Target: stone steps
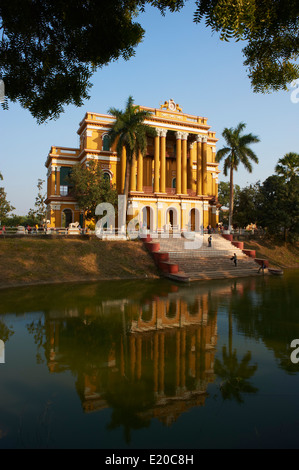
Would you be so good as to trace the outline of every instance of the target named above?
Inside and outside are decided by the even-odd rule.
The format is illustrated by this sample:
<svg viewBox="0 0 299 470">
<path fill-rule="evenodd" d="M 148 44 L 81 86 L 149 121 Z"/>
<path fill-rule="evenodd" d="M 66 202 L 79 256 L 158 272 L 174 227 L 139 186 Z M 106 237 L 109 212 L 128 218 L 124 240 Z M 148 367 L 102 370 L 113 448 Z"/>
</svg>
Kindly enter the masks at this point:
<svg viewBox="0 0 299 470">
<path fill-rule="evenodd" d="M 171 238 L 165 239 L 161 237 L 154 240 L 159 242 L 161 251 L 165 251 L 171 254 L 176 253 L 180 253 L 179 257 L 197 257 L 201 256 L 205 257 L 222 256 L 232 256 L 235 252 L 239 258 L 243 258 L 247 256 L 242 251 L 242 250 L 234 246 L 227 240 L 217 234 L 212 234 L 212 246 L 208 248 L 208 239 L 209 235 L 205 234 L 205 235 L 196 237 L 194 241 L 200 244 L 201 246 L 194 248 L 189 245 L 191 249 L 187 249 L 188 245 L 192 240 L 188 240 L 182 237 L 180 238 Z"/>
<path fill-rule="evenodd" d="M 159 237 L 154 241 L 160 243 L 160 252 L 167 252 L 169 255 L 169 263 L 178 265 L 178 273 L 167 276 L 173 279 L 189 281 L 202 280 L 219 279 L 254 276 L 258 275 L 259 265 L 251 258 L 245 255 L 241 249 L 236 247 L 228 240 L 217 234 L 212 234 L 212 246 L 208 248 L 208 239 L 209 235 L 205 234 L 204 236 L 196 236 L 195 241 L 199 240 L 201 246 L 194 249 L 186 249 L 186 242 L 193 241 L 182 238 L 165 238 Z M 236 268 L 231 258 L 235 252 L 238 259 L 238 264 Z"/>
<path fill-rule="evenodd" d="M 257 275 L 259 267 L 252 259 L 245 260 L 247 259 L 238 260 L 237 268 L 230 259 L 222 259 L 220 258 L 216 260 L 198 259 L 189 260 L 185 259 L 171 258 L 171 262 L 178 264 L 179 268 L 179 271 L 183 272 L 186 276 L 192 279 L 215 279 L 237 277 L 243 277 Z"/>
<path fill-rule="evenodd" d="M 228 250 L 208 250 L 210 249 L 200 251 L 196 250 L 188 250 L 179 252 L 175 251 L 165 250 L 161 250 L 169 253 L 170 258 L 184 259 L 191 258 L 191 259 L 198 258 L 196 259 L 207 258 L 232 257 L 235 252 L 239 260 L 241 259 L 245 259 L 248 257 L 243 253 L 238 253 L 236 249 Z"/>
</svg>

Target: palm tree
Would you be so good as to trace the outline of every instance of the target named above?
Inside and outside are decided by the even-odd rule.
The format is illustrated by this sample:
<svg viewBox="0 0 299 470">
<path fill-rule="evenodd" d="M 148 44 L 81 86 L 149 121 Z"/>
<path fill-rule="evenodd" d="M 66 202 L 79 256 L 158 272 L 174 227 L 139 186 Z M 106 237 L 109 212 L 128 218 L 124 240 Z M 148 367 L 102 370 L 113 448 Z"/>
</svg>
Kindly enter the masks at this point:
<svg viewBox="0 0 299 470">
<path fill-rule="evenodd" d="M 252 173 L 252 165 L 250 160 L 258 164 L 258 158 L 255 154 L 249 147 L 250 144 L 260 142 L 259 138 L 251 133 L 243 135 L 241 133 L 247 125 L 241 122 L 236 128 L 225 128 L 222 134 L 225 140 L 227 145 L 218 151 L 216 155 L 216 161 L 219 162 L 224 158 L 224 167 L 223 172 L 226 177 L 229 169 L 230 175 L 230 193 L 229 216 L 229 230 L 231 230 L 232 224 L 234 195 L 233 176 L 233 172 L 238 169 L 238 166 L 241 162 L 249 172 Z"/>
<path fill-rule="evenodd" d="M 285 153 L 284 157 L 278 160 L 278 164 L 276 165 L 275 170 L 277 174 L 282 176 L 287 180 L 289 181 L 294 179 L 294 177 L 299 176 L 299 154 L 292 152 L 290 152 L 286 154 Z"/>
<path fill-rule="evenodd" d="M 145 124 L 144 125 L 144 120 L 150 117 L 150 113 L 144 110 L 140 110 L 139 106 L 133 105 L 134 101 L 131 95 L 129 97 L 124 111 L 112 107 L 107 111 L 117 119 L 108 134 L 111 145 L 117 140 L 117 145 L 116 147 L 119 158 L 121 158 L 123 147 L 126 149 L 126 167 L 124 187 L 122 191 L 125 197 L 126 204 L 128 200 L 130 174 L 131 166 L 134 154 L 137 156 L 140 151 L 143 156 L 146 154 L 147 144 L 147 135 L 156 135 L 155 129 Z M 123 224 L 125 227 L 126 221 L 126 211 L 123 210 Z"/>
</svg>

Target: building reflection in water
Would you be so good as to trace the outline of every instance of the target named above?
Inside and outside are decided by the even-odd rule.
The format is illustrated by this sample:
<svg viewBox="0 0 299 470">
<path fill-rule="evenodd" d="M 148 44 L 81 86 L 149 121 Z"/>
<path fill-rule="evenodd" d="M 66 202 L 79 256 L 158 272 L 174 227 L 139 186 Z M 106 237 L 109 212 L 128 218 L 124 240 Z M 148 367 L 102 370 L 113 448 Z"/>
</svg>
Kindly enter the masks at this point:
<svg viewBox="0 0 299 470">
<path fill-rule="evenodd" d="M 204 405 L 207 394 L 207 385 L 214 380 L 214 360 L 217 338 L 217 308 L 211 307 L 209 294 L 186 291 L 173 285 L 169 292 L 145 298 L 140 301 L 126 299 L 101 301 L 96 305 L 86 307 L 67 309 L 63 312 L 50 310 L 46 320 L 46 330 L 48 349 L 46 353 L 49 370 L 53 373 L 72 367 L 77 379 L 76 385 L 85 413 L 111 407 L 127 407 L 129 412 L 136 412 L 146 421 L 155 417 L 168 426 L 191 407 Z M 74 354 L 74 348 L 78 348 L 78 343 L 72 343 L 69 329 L 75 320 L 81 336 L 87 335 L 83 344 L 90 344 L 96 339 L 99 344 L 99 354 L 94 355 L 93 360 L 88 359 L 84 360 L 85 351 L 80 353 L 80 366 L 72 366 L 72 359 L 67 356 Z M 111 320 L 111 332 L 108 322 L 104 339 L 97 336 L 97 318 Z"/>
</svg>

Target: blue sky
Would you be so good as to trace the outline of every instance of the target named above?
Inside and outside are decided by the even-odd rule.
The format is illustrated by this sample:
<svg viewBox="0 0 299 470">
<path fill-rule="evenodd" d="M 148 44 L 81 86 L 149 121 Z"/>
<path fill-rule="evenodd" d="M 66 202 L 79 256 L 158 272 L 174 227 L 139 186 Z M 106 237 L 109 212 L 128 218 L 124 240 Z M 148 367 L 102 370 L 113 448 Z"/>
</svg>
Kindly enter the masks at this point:
<svg viewBox="0 0 299 470">
<path fill-rule="evenodd" d="M 184 112 L 208 118 L 208 123 L 218 139 L 217 150 L 224 145 L 221 133 L 225 127 L 234 127 L 241 121 L 246 123 L 245 132 L 250 132 L 259 136 L 261 142 L 252 146 L 259 159 L 259 164 L 254 166 L 251 174 L 240 167 L 235 176 L 235 183 L 243 187 L 258 180 L 263 181 L 273 173 L 277 160 L 290 151 L 299 153 L 299 104 L 291 102 L 291 91 L 266 94 L 253 94 L 243 61 L 242 49 L 245 43 L 224 43 L 205 26 L 193 24 L 194 1 L 190 1 L 180 13 L 167 13 L 164 18 L 156 9 L 148 8 L 138 19 L 146 31 L 144 41 L 136 49 L 136 55 L 128 61 L 119 60 L 98 71 L 92 78 L 91 98 L 80 108 L 68 106 L 58 120 L 38 125 L 31 115 L 17 104 L 10 104 L 9 111 L 0 110 L 0 171 L 5 179 L 1 183 L 5 188 L 7 198 L 15 208 L 14 214 L 25 215 L 34 206 L 38 178 L 46 179 L 45 161 L 51 145 L 77 147 L 79 123 L 87 111 L 105 113 L 112 107 L 123 108 L 129 95 L 133 96 L 136 104 L 158 108 L 165 100 L 172 99 L 181 106 Z M 221 173 L 220 181 L 229 181 Z"/>
</svg>

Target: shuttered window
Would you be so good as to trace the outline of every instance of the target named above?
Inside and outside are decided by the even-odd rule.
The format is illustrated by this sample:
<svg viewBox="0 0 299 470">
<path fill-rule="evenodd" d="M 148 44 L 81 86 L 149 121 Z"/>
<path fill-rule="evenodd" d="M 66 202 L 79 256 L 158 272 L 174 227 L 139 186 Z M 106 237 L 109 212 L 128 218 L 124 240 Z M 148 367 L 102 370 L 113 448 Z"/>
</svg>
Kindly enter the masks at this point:
<svg viewBox="0 0 299 470">
<path fill-rule="evenodd" d="M 68 180 L 70 174 L 72 169 L 72 167 L 61 167 L 60 172 L 60 185 L 63 186 L 70 186 L 70 182 Z"/>
<path fill-rule="evenodd" d="M 108 135 L 104 135 L 102 140 L 103 144 L 103 151 L 110 151 L 110 140 Z"/>
</svg>

